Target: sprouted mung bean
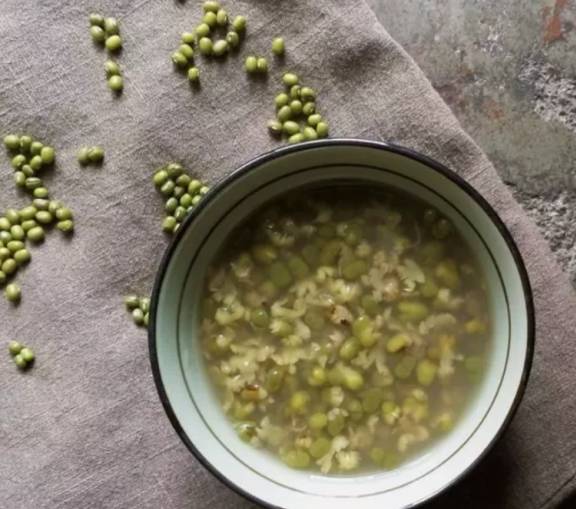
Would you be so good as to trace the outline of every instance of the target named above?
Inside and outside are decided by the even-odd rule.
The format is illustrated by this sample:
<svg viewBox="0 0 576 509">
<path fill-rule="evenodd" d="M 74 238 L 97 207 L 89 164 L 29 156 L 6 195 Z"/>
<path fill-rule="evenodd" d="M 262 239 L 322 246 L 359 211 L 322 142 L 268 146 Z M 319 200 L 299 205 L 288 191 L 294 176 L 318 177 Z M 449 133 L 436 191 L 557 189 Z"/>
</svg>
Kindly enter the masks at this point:
<svg viewBox="0 0 576 509">
<path fill-rule="evenodd" d="M 202 304 L 202 347 L 207 369 L 224 409 L 242 440 L 275 454 L 290 467 L 317 470 L 325 474 L 394 468 L 425 449 L 438 437 L 452 429 L 481 378 L 490 342 L 491 327 L 484 278 L 468 245 L 447 219 L 423 204 L 398 193 L 375 194 L 350 189 L 343 193 L 318 191 L 291 197 L 264 209 L 238 228 L 208 273 Z"/>
<path fill-rule="evenodd" d="M 317 111 L 316 92 L 313 88 L 301 85 L 299 77 L 295 73 L 287 72 L 282 76 L 282 81 L 285 87 L 285 91 L 280 93 L 275 97 L 276 119 L 268 122 L 268 128 L 271 135 L 277 137 L 284 136 L 290 144 L 327 137 L 329 133 L 329 128 L 327 123 Z M 247 72 L 253 72 L 254 62 L 250 62 L 250 70 L 246 60 L 246 68 Z M 278 122 L 283 126 L 278 130 Z"/>
</svg>

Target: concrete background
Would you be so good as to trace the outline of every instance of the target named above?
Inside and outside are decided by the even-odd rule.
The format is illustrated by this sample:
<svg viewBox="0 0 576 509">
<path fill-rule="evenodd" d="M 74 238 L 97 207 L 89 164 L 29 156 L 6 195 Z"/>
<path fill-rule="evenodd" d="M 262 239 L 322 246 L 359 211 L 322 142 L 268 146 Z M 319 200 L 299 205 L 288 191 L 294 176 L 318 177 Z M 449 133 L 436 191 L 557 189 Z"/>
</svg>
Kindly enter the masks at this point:
<svg viewBox="0 0 576 509">
<path fill-rule="evenodd" d="M 562 265 L 576 287 L 576 0 L 367 0 L 389 32 L 414 58 L 452 109 L 464 127 L 486 152 L 504 180 L 540 227 Z"/>
</svg>

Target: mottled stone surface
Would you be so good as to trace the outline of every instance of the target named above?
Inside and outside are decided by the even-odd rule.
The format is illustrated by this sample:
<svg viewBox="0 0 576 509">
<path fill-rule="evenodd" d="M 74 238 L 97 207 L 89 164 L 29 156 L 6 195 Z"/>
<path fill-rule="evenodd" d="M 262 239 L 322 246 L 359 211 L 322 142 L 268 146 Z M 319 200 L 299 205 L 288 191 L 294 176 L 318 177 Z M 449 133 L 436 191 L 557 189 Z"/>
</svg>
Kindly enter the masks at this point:
<svg viewBox="0 0 576 509">
<path fill-rule="evenodd" d="M 539 225 L 564 268 L 576 285 L 576 89 L 576 0 L 368 0 L 386 29 L 412 55 L 453 110 L 463 126 L 487 153 L 502 177 Z"/>
</svg>

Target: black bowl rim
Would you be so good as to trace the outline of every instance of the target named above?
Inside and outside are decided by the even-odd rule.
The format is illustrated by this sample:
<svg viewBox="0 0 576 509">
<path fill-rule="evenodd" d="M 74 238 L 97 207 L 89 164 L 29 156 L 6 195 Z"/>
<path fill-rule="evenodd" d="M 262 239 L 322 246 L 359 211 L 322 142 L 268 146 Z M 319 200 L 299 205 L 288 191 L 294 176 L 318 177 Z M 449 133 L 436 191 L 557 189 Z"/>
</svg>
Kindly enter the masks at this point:
<svg viewBox="0 0 576 509">
<path fill-rule="evenodd" d="M 430 167 L 456 184 L 474 200 L 485 212 L 499 231 L 512 255 L 522 283 L 527 316 L 527 347 L 522 377 L 512 404 L 500 428 L 486 447 L 467 468 L 435 493 L 411 506 L 416 507 L 428 502 L 445 492 L 463 479 L 478 465 L 501 438 L 513 419 L 524 394 L 531 370 L 535 346 L 535 312 L 532 292 L 528 273 L 517 245 L 505 224 L 498 214 L 482 195 L 465 180 L 451 169 L 435 160 L 416 151 L 393 143 L 353 138 L 335 138 L 307 142 L 278 148 L 260 155 L 241 166 L 218 181 L 195 208 L 189 213 L 167 248 L 160 263 L 155 280 L 151 300 L 150 315 L 151 319 L 148 331 L 148 341 L 151 366 L 154 382 L 164 409 L 175 431 L 182 441 L 199 462 L 216 478 L 235 492 L 250 501 L 269 509 L 283 509 L 258 498 L 230 481 L 225 475 L 211 464 L 199 451 L 182 428 L 169 401 L 160 373 L 156 344 L 156 318 L 159 292 L 172 256 L 185 231 L 211 199 L 222 189 L 255 167 L 288 154 L 315 148 L 335 146 L 351 146 L 373 148 L 401 155 Z"/>
</svg>

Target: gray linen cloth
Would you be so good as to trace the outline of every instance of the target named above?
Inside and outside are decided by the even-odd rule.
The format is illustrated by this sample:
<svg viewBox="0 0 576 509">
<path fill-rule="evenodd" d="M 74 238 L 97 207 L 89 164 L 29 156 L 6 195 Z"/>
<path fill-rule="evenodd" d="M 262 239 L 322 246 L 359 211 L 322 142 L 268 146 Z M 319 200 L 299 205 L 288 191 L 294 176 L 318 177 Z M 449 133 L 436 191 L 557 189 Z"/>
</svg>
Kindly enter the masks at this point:
<svg viewBox="0 0 576 509">
<path fill-rule="evenodd" d="M 252 506 L 213 479 L 193 458 L 176 436 L 162 410 L 151 376 L 145 330 L 134 327 L 121 302 L 127 292 L 149 293 L 158 261 L 167 242 L 160 229 L 162 202 L 150 182 L 153 169 L 170 160 L 180 161 L 210 183 L 232 171 L 239 164 L 278 145 L 266 133 L 265 123 L 273 114 L 273 97 L 281 87 L 278 77 L 284 68 L 294 70 L 319 91 L 319 108 L 331 123 L 331 135 L 391 141 L 421 151 L 453 168 L 475 186 L 499 212 L 519 243 L 530 272 L 536 298 L 538 335 L 534 366 L 525 399 L 503 440 L 473 473 L 433 505 L 440 507 L 501 508 L 524 509 L 553 507 L 573 488 L 576 469 L 576 399 L 573 395 L 576 377 L 576 300 L 564 274 L 560 271 L 546 245 L 480 149 L 468 137 L 412 59 L 392 40 L 362 0 L 228 1 L 229 12 L 248 16 L 250 30 L 240 53 L 223 63 L 199 60 L 203 87 L 195 93 L 173 68 L 168 56 L 178 43 L 180 33 L 200 21 L 199 1 L 149 0 L 1 0 L 0 13 L 0 134 L 24 131 L 56 147 L 58 164 L 45 178 L 53 194 L 75 210 L 77 231 L 70 241 L 55 231 L 40 248 L 32 248 L 33 262 L 17 276 L 24 292 L 21 306 L 13 308 L 0 298 L 1 343 L 16 338 L 36 348 L 38 361 L 32 371 L 20 374 L 6 353 L 0 357 L 0 508 L 121 508 L 243 508 Z M 112 98 L 102 73 L 106 54 L 91 43 L 86 17 L 91 10 L 119 17 L 125 48 L 119 60 L 127 83 L 121 99 Z M 288 43 L 284 67 L 272 59 L 269 80 L 249 80 L 242 68 L 243 54 L 269 54 L 270 40 L 281 33 Z M 27 203 L 14 189 L 8 157 L 0 154 L 0 209 Z M 80 145 L 100 144 L 107 150 L 104 167 L 80 169 L 74 157 Z"/>
</svg>

